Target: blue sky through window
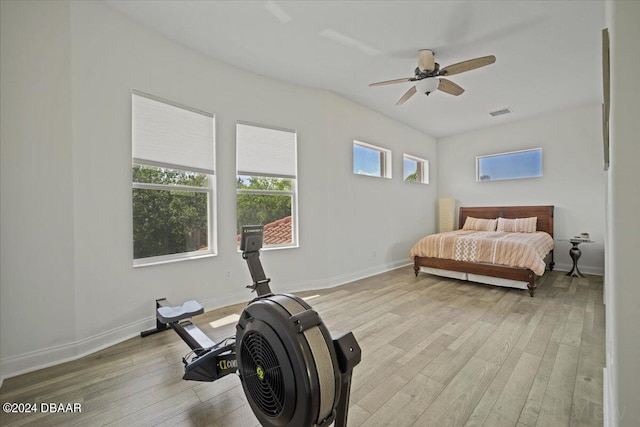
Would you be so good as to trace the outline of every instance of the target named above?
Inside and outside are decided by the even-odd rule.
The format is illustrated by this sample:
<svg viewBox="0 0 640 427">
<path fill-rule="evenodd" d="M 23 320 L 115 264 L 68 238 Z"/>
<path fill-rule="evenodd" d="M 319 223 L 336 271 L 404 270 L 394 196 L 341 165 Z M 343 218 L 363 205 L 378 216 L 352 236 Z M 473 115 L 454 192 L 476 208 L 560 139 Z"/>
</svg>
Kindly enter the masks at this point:
<svg viewBox="0 0 640 427">
<path fill-rule="evenodd" d="M 538 177 L 542 176 L 542 149 L 535 149 L 518 152 L 506 153 L 492 156 L 478 157 L 478 179 L 481 181 Z"/>
<path fill-rule="evenodd" d="M 353 148 L 354 152 L 353 173 L 358 174 L 381 177 L 381 155 L 380 151 L 370 148 L 354 144 Z"/>
</svg>

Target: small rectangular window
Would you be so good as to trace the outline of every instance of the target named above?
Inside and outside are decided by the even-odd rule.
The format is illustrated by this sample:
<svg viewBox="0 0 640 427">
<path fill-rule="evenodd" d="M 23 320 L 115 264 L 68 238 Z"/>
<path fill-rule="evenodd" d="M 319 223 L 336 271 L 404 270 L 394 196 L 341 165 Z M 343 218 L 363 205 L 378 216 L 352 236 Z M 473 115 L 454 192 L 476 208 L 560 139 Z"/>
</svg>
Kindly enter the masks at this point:
<svg viewBox="0 0 640 427">
<path fill-rule="evenodd" d="M 132 94 L 132 161 L 133 262 L 135 266 L 198 257 L 215 253 L 214 226 L 214 204 L 215 174 L 214 118 L 212 114 L 204 112 L 134 90 Z"/>
<path fill-rule="evenodd" d="M 427 160 L 406 154 L 403 154 L 403 179 L 407 182 L 415 182 L 429 184 L 429 164 Z"/>
<path fill-rule="evenodd" d="M 530 149 L 476 157 L 476 163 L 477 181 L 490 181 L 514 179 L 542 177 L 542 148 Z"/>
<path fill-rule="evenodd" d="M 391 172 L 391 151 L 374 145 L 354 140 L 353 145 L 353 174 L 363 175 L 386 178 L 390 179 L 392 177 Z"/>
</svg>

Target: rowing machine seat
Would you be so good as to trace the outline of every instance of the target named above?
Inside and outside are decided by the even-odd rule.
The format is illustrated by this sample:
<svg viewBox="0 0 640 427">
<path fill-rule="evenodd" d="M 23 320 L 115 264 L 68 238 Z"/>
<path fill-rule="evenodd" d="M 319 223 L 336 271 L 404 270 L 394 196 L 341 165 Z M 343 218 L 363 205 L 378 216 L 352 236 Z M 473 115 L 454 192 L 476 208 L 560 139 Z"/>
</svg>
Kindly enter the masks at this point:
<svg viewBox="0 0 640 427">
<path fill-rule="evenodd" d="M 179 306 L 164 306 L 157 308 L 157 318 L 161 323 L 168 324 L 177 322 L 204 313 L 204 307 L 195 300 L 189 300 Z"/>
</svg>

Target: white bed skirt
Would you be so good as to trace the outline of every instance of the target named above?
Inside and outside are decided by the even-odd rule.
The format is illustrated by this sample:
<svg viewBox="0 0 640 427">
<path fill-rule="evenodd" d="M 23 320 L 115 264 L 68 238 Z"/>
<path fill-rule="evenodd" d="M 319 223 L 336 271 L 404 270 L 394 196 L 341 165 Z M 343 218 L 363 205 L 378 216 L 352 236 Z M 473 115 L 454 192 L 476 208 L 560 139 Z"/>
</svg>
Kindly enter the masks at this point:
<svg viewBox="0 0 640 427">
<path fill-rule="evenodd" d="M 515 288 L 520 289 L 527 289 L 528 282 L 514 280 L 481 275 L 447 270 L 421 266 L 419 271 L 429 274 L 461 280 L 466 280 L 474 282 L 498 286 Z"/>
</svg>

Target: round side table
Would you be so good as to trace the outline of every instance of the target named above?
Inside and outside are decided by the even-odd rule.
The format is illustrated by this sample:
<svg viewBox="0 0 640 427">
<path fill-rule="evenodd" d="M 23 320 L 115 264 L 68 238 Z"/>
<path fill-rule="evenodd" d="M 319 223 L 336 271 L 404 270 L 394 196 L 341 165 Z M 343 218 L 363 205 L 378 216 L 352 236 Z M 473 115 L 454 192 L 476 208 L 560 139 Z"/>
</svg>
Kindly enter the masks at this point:
<svg viewBox="0 0 640 427">
<path fill-rule="evenodd" d="M 592 240 L 580 239 L 560 239 L 559 241 L 569 242 L 573 245 L 569 252 L 571 257 L 573 261 L 573 267 L 571 271 L 567 273 L 567 276 L 578 277 L 578 278 L 585 277 L 578 269 L 578 261 L 581 256 L 581 250 L 578 246 L 582 243 L 596 243 Z"/>
</svg>

